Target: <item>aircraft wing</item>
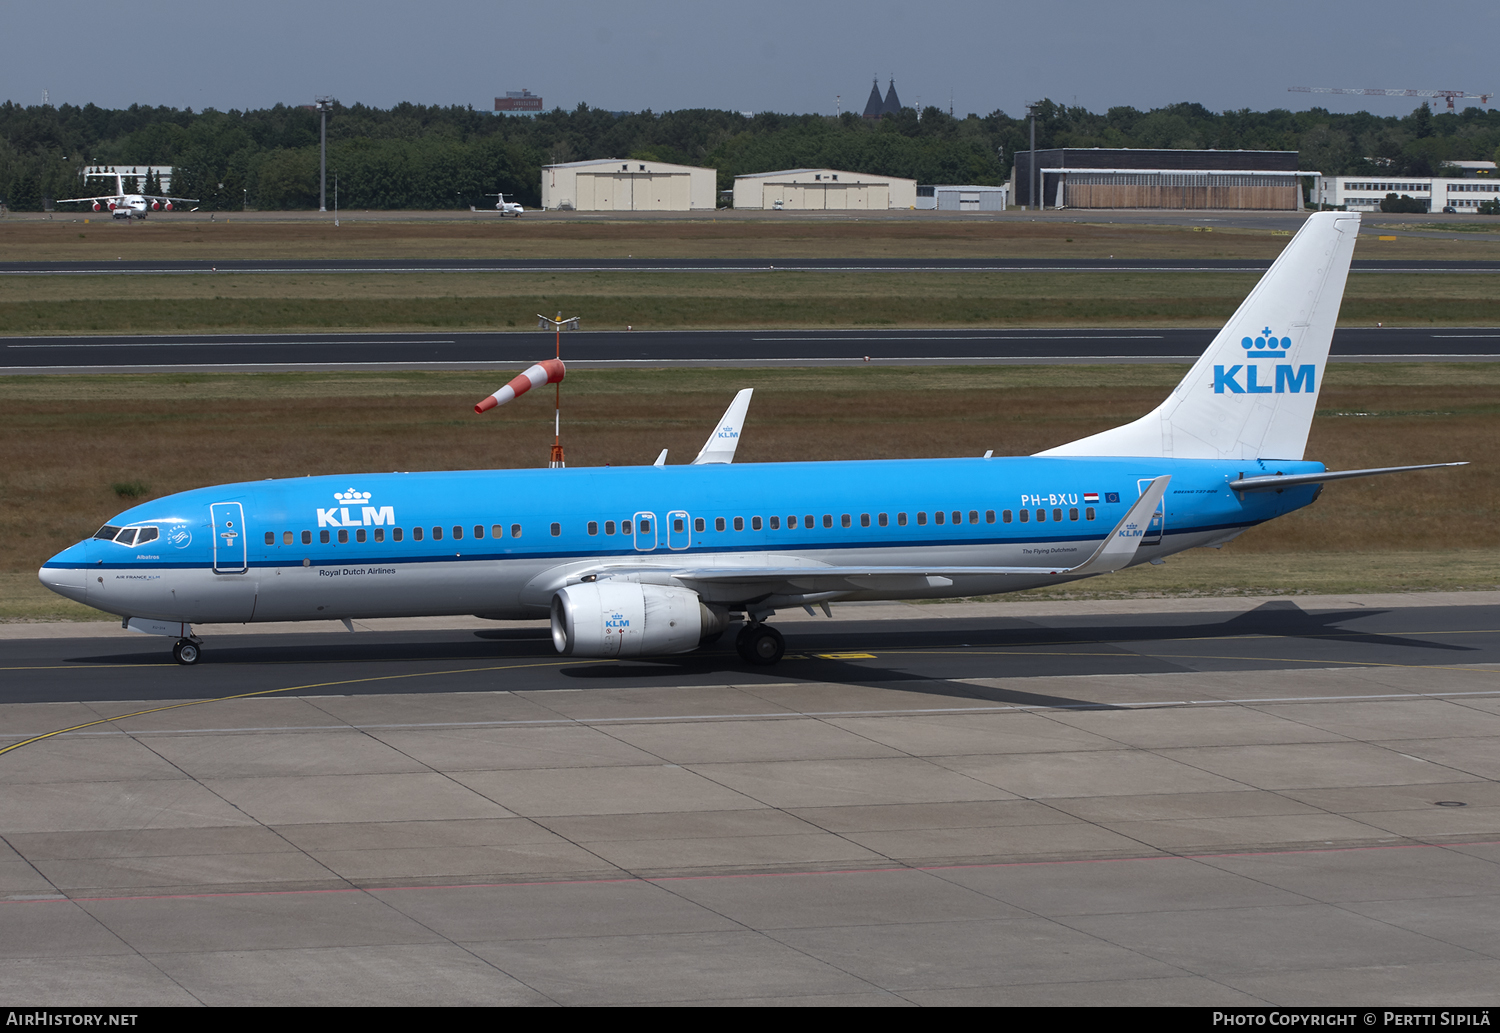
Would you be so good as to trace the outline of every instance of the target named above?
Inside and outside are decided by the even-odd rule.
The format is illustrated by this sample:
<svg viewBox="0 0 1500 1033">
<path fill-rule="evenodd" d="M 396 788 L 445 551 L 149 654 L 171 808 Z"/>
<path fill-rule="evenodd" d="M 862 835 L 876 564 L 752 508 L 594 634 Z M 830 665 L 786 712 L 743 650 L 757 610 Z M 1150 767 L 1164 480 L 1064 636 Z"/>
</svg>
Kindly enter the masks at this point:
<svg viewBox="0 0 1500 1033">
<path fill-rule="evenodd" d="M 164 195 L 143 195 L 147 200 L 197 203 L 202 199 L 170 196 Z"/>
<path fill-rule="evenodd" d="M 53 203 L 69 203 L 82 202 L 105 201 L 123 201 L 124 195 L 116 194 L 111 195 L 102 195 L 91 197 L 86 197 L 67 199 L 57 199 Z"/>
<path fill-rule="evenodd" d="M 1124 568 L 1132 562 L 1145 531 L 1171 480 L 1170 474 L 1156 477 L 1090 556 L 1076 566 L 918 566 L 858 565 L 840 566 L 809 563 L 805 565 L 692 567 L 673 568 L 655 564 L 601 567 L 590 579 L 649 570 L 654 574 L 668 576 L 691 587 L 696 584 L 718 597 L 737 594 L 724 589 L 739 589 L 744 596 L 836 594 L 862 590 L 898 590 L 948 586 L 961 577 L 1028 576 L 1080 576 L 1107 573 Z"/>
<path fill-rule="evenodd" d="M 747 388 L 739 391 L 698 454 L 690 465 L 729 464 L 733 462 L 743 423 L 753 392 L 753 388 Z"/>
</svg>

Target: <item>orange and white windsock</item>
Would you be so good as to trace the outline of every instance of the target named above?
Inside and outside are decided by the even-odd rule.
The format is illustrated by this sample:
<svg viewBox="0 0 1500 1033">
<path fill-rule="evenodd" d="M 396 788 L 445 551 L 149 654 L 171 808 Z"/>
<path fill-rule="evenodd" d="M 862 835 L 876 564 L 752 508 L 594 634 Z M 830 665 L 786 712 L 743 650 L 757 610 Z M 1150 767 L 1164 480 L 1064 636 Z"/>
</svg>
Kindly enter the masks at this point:
<svg viewBox="0 0 1500 1033">
<path fill-rule="evenodd" d="M 513 400 L 533 388 L 562 382 L 566 369 L 560 359 L 549 359 L 531 366 L 495 393 L 475 405 L 475 413 L 480 413 Z"/>
</svg>

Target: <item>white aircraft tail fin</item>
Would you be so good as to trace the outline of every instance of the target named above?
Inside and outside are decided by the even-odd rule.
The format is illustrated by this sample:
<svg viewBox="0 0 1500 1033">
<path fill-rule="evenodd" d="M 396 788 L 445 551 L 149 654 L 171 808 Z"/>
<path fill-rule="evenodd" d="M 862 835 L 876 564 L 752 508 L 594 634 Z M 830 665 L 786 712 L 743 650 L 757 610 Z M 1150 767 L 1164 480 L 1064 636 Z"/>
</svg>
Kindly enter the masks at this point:
<svg viewBox="0 0 1500 1033">
<path fill-rule="evenodd" d="M 753 392 L 751 387 L 739 391 L 703 447 L 693 461 L 691 465 L 718 464 L 728 464 L 733 462 L 743 424 Z"/>
<path fill-rule="evenodd" d="M 1181 382 L 1156 410 L 1129 424 L 1038 453 L 1042 456 L 1132 456 L 1201 459 L 1302 459 L 1313 417 L 1360 223 L 1359 213 L 1313 213 Z"/>
</svg>

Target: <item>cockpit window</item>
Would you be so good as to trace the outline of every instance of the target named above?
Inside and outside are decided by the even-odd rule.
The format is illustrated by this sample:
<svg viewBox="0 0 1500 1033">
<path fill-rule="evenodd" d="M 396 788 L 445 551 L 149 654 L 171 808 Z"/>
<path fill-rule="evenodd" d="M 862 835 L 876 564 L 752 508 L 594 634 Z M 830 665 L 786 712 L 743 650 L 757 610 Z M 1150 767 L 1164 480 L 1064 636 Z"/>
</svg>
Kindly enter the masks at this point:
<svg viewBox="0 0 1500 1033">
<path fill-rule="evenodd" d="M 137 546 L 155 540 L 159 537 L 159 528 L 155 526 L 133 527 L 122 528 L 111 525 L 104 525 L 93 537 L 100 540 L 110 540 L 126 546 Z"/>
</svg>

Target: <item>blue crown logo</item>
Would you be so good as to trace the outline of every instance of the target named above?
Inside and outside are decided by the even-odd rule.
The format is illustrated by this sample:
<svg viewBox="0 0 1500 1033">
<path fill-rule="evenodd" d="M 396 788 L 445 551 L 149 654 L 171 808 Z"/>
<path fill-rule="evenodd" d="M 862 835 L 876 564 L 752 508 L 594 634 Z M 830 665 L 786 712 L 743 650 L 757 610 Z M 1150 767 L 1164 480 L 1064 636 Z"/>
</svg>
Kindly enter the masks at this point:
<svg viewBox="0 0 1500 1033">
<path fill-rule="evenodd" d="M 1242 346 L 1248 353 L 1247 357 L 1256 358 L 1277 358 L 1286 357 L 1291 347 L 1292 343 L 1289 337 L 1278 338 L 1272 334 L 1270 327 L 1265 327 L 1263 335 L 1253 338 L 1247 336 L 1242 339 Z"/>
<path fill-rule="evenodd" d="M 347 505 L 354 504 L 368 503 L 371 497 L 371 492 L 360 492 L 352 488 L 347 491 L 334 494 L 335 499 L 340 503 Z"/>
</svg>

